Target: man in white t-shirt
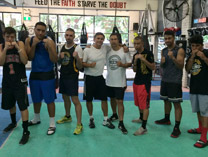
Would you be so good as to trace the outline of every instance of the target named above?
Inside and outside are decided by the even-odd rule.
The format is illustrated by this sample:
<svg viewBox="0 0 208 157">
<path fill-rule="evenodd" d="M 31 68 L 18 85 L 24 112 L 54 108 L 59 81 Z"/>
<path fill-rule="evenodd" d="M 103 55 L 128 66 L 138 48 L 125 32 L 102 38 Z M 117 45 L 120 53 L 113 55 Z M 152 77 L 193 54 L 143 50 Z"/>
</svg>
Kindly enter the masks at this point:
<svg viewBox="0 0 208 157">
<path fill-rule="evenodd" d="M 115 127 L 108 118 L 108 114 L 107 95 L 107 91 L 106 87 L 105 80 L 103 77 L 103 74 L 104 66 L 106 62 L 106 55 L 109 50 L 109 48 L 107 45 L 103 45 L 103 42 L 105 38 L 104 34 L 100 32 L 99 32 L 95 34 L 94 39 L 94 44 L 89 48 L 85 48 L 84 53 L 83 59 L 83 63 L 85 78 L 84 100 L 86 100 L 86 104 L 90 118 L 89 128 L 95 128 L 95 126 L 93 114 L 93 106 L 92 102 L 94 98 L 95 99 L 101 100 L 102 110 L 104 115 L 103 126 L 106 126 L 111 129 L 114 129 Z"/>
<path fill-rule="evenodd" d="M 56 122 L 60 124 L 67 122 L 71 122 L 72 118 L 70 114 L 71 103 L 71 99 L 75 107 L 76 114 L 77 120 L 77 125 L 74 131 L 74 134 L 77 135 L 81 133 L 83 128 L 81 121 L 82 111 L 82 107 L 79 100 L 78 95 L 78 81 L 79 71 L 82 67 L 82 63 L 83 53 L 82 48 L 78 45 L 74 43 L 75 33 L 75 32 L 72 28 L 68 28 L 65 33 L 66 44 L 62 46 L 59 58 L 59 62 L 61 65 L 60 74 L 59 91 L 62 95 L 63 101 L 64 99 L 65 112 L 65 116 Z"/>
<path fill-rule="evenodd" d="M 113 102 L 118 105 L 118 109 L 119 123 L 118 127 L 122 132 L 123 134 L 127 134 L 128 132 L 123 123 L 124 111 L 123 98 L 124 100 L 124 94 L 126 87 L 126 68 L 131 67 L 131 61 L 130 54 L 128 53 L 124 53 L 124 49 L 120 46 L 118 38 L 118 36 L 116 33 L 112 33 L 110 37 L 111 50 L 107 55 L 107 75 L 106 79 L 107 91 L 107 95 L 111 98 L 111 102 Z"/>
</svg>

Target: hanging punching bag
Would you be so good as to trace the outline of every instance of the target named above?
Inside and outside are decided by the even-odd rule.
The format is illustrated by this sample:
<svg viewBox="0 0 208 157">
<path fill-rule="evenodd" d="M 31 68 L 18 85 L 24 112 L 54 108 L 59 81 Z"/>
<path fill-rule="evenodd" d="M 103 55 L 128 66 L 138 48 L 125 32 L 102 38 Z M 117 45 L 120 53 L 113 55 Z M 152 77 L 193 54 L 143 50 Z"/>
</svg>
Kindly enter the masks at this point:
<svg viewBox="0 0 208 157">
<path fill-rule="evenodd" d="M 116 25 L 115 25 L 113 29 L 112 33 L 114 33 L 118 34 L 119 39 L 119 43 L 122 44 L 122 39 L 121 34 L 120 34 L 118 29 Z"/>
<path fill-rule="evenodd" d="M 3 35 L 5 27 L 4 23 L 0 20 L 0 44 L 4 43 L 4 40 Z"/>
<path fill-rule="evenodd" d="M 21 27 L 21 29 L 18 33 L 18 40 L 24 42 L 25 43 L 26 38 L 30 37 L 29 36 L 29 33 L 24 23 L 23 23 Z"/>
<path fill-rule="evenodd" d="M 150 47 L 148 39 L 148 28 L 147 27 L 143 27 L 142 30 L 142 36 L 144 43 L 144 48 L 150 51 Z"/>
<path fill-rule="evenodd" d="M 54 42 L 56 44 L 55 32 L 54 32 L 52 27 L 50 26 L 52 25 L 48 25 L 48 31 L 46 33 L 47 36 L 51 38 Z M 56 79 L 55 82 L 55 88 L 57 89 L 59 87 L 59 83 L 58 70 L 58 66 L 56 62 L 54 65 L 55 79 Z"/>
<path fill-rule="evenodd" d="M 87 44 L 88 36 L 87 37 L 87 32 L 85 22 L 84 22 L 82 26 L 81 34 L 80 41 L 80 45 L 82 48 L 83 50 Z"/>
<path fill-rule="evenodd" d="M 48 25 L 48 31 L 46 33 L 47 36 L 49 37 L 56 43 L 55 37 L 55 33 L 52 28 L 51 25 Z"/>
</svg>

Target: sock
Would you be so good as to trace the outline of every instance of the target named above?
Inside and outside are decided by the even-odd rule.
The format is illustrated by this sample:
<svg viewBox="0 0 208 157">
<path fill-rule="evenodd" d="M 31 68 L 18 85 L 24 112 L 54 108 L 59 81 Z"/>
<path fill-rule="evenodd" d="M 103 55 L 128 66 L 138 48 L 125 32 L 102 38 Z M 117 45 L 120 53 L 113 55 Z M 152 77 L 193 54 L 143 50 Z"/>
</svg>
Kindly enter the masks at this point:
<svg viewBox="0 0 208 157">
<path fill-rule="evenodd" d="M 119 121 L 119 125 L 123 125 L 123 121 Z"/>
<path fill-rule="evenodd" d="M 32 123 L 38 123 L 36 122 L 40 121 L 40 113 L 34 113 L 34 119 L 30 121 L 32 121 Z"/>
<path fill-rule="evenodd" d="M 28 132 L 28 119 L 27 121 L 23 121 L 22 125 L 23 129 L 23 133 Z"/>
<path fill-rule="evenodd" d="M 175 126 L 173 127 L 179 129 L 180 121 L 175 121 Z"/>
<path fill-rule="evenodd" d="M 202 127 L 202 131 L 200 139 L 201 140 L 206 143 L 207 141 L 207 136 L 208 128 L 206 128 Z"/>
<path fill-rule="evenodd" d="M 16 113 L 12 113 L 14 114 L 10 114 L 11 120 L 13 124 L 14 124 L 18 123 L 16 121 Z"/>
<path fill-rule="evenodd" d="M 50 127 L 56 127 L 55 124 L 55 117 L 50 117 Z"/>
<path fill-rule="evenodd" d="M 146 128 L 147 120 L 143 120 L 142 122 L 142 126 L 145 130 Z"/>
<path fill-rule="evenodd" d="M 109 116 L 104 116 L 104 120 L 107 121 L 108 117 Z"/>
<path fill-rule="evenodd" d="M 140 119 L 143 120 L 143 113 L 140 112 Z"/>
<path fill-rule="evenodd" d="M 92 116 L 91 114 L 90 119 L 94 119 L 93 114 Z"/>
<path fill-rule="evenodd" d="M 198 131 L 196 132 L 201 132 L 202 130 L 202 124 L 200 120 L 198 120 L 199 126 L 199 128 L 195 129 Z"/>
<path fill-rule="evenodd" d="M 65 114 L 65 117 L 70 118 L 71 116 L 72 115 L 66 116 Z"/>
<path fill-rule="evenodd" d="M 165 120 L 169 121 L 170 119 L 170 114 L 165 114 Z"/>
</svg>

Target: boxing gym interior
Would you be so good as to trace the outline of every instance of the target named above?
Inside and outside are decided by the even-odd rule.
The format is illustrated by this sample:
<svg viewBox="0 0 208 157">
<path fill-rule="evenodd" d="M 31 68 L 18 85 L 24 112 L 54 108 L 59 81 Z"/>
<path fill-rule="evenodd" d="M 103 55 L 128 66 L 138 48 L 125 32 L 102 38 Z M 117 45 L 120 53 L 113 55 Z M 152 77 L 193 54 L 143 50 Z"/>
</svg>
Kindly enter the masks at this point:
<svg viewBox="0 0 208 157">
<path fill-rule="evenodd" d="M 4 130 L 11 122 L 10 114 L 9 110 L 0 109 L 0 157 L 20 157 L 24 156 L 37 157 L 125 157 L 153 157 L 166 156 L 170 157 L 199 156 L 208 156 L 208 142 L 201 145 L 206 148 L 197 148 L 192 145 L 200 138 L 200 134 L 189 134 L 187 130 L 198 127 L 198 122 L 196 114 L 192 112 L 192 108 L 190 100 L 190 80 L 191 74 L 185 70 L 186 61 L 191 53 L 191 45 L 189 39 L 195 35 L 199 35 L 203 37 L 203 48 L 208 49 L 208 0 L 0 0 L 0 46 L 0 52 L 3 52 L 3 46 L 6 41 L 4 32 L 6 27 L 13 27 L 16 31 L 16 37 L 15 41 L 20 41 L 26 45 L 27 38 L 35 37 L 35 26 L 37 22 L 42 22 L 46 24 L 46 36 L 49 36 L 55 44 L 55 50 L 59 56 L 62 48 L 66 41 L 65 36 L 65 32 L 68 28 L 72 28 L 75 32 L 74 43 L 81 46 L 83 53 L 87 47 L 92 47 L 95 41 L 94 35 L 98 32 L 102 32 L 105 36 L 103 43 L 109 45 L 112 32 L 120 35 L 120 44 L 128 49 L 128 53 L 131 59 L 132 66 L 126 67 L 126 87 L 123 100 L 124 110 L 124 114 L 123 121 L 129 134 L 124 134 L 118 129 L 119 121 L 111 121 L 115 128 L 114 130 L 103 126 L 103 115 L 100 100 L 93 100 L 93 116 L 96 127 L 92 129 L 89 126 L 89 115 L 83 95 L 85 91 L 85 74 L 84 70 L 79 70 L 78 81 L 78 97 L 82 107 L 82 112 L 81 119 L 83 127 L 81 133 L 76 135 L 73 133 L 77 123 L 77 119 L 75 106 L 71 100 L 70 114 L 72 119 L 69 123 L 55 124 L 56 130 L 55 134 L 48 136 L 47 131 L 50 119 L 48 113 L 47 104 L 43 100 L 40 112 L 41 124 L 27 127 L 30 132 L 29 139 L 26 144 L 20 145 L 19 141 L 22 135 L 22 122 L 21 113 L 16 102 L 16 118 L 17 124 L 13 129 L 6 132 Z M 167 125 L 157 125 L 155 121 L 164 117 L 164 101 L 160 99 L 160 92 L 163 73 L 161 53 L 166 46 L 164 35 L 164 31 L 173 31 L 175 34 L 175 44 L 184 51 L 184 65 L 182 71 L 181 87 L 182 91 L 182 100 L 181 104 L 182 112 L 182 117 L 180 123 L 180 136 L 176 138 L 171 138 L 171 133 L 175 124 L 175 110 L 173 106 L 170 115 L 170 123 Z M 136 74 L 133 69 L 133 58 L 137 51 L 134 44 L 134 38 L 141 35 L 144 44 L 144 48 L 153 53 L 155 69 L 152 72 L 150 105 L 149 106 L 149 115 L 146 126 L 148 131 L 140 136 L 136 136 L 135 131 L 143 124 L 132 121 L 140 116 L 140 112 L 135 104 L 134 91 L 133 85 Z M 29 80 L 32 68 L 32 61 L 28 61 L 25 67 L 28 84 L 27 87 L 27 94 L 29 103 L 28 110 L 28 121 L 32 120 L 34 116 L 33 100 L 32 100 Z M 65 115 L 64 101 L 57 85 L 55 91 L 56 91 L 55 108 L 55 122 Z M 2 84 L 4 70 L 3 69 L 4 65 L 0 65 L 0 100 L 2 104 Z M 56 81 L 59 82 L 61 64 L 55 63 L 54 68 Z M 108 117 L 110 118 L 113 113 L 110 98 L 107 99 L 108 109 Z M 107 65 L 105 65 L 102 76 L 106 79 L 108 74 Z"/>
</svg>

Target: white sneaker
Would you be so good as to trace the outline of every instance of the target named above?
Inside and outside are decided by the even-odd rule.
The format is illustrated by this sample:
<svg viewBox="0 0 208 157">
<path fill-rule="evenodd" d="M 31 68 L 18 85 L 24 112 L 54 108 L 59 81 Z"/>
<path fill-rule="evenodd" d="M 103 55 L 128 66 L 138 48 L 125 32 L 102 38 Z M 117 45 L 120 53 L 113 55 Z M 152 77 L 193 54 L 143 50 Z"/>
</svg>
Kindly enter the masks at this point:
<svg viewBox="0 0 208 157">
<path fill-rule="evenodd" d="M 105 126 L 111 129 L 114 129 L 115 127 L 111 122 L 109 119 L 107 120 L 103 120 L 103 126 Z"/>
<path fill-rule="evenodd" d="M 145 129 L 142 127 L 140 127 L 134 134 L 135 136 L 142 135 L 147 133 L 147 129 Z"/>
<path fill-rule="evenodd" d="M 139 118 L 137 119 L 132 120 L 133 123 L 142 123 L 142 120 Z"/>
</svg>

